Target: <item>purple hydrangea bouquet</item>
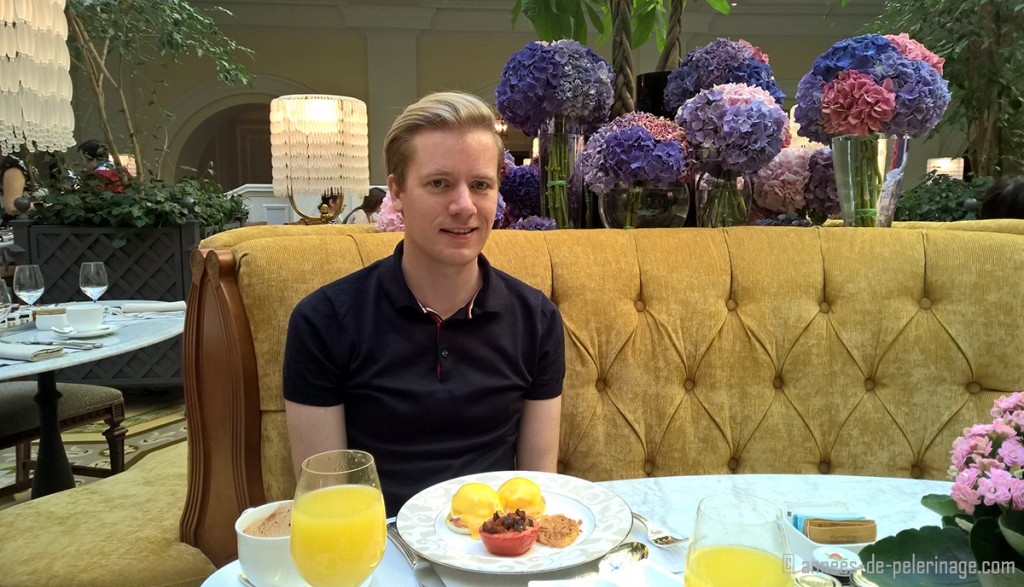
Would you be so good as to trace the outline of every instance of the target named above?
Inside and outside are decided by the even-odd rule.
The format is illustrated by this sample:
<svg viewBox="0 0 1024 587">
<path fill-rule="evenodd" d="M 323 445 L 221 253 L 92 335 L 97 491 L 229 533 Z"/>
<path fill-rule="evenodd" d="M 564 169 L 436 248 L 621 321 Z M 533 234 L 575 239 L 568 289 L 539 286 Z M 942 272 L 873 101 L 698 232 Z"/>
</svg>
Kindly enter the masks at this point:
<svg viewBox="0 0 1024 587">
<path fill-rule="evenodd" d="M 552 217 L 563 228 L 578 224 L 582 193 L 570 193 L 569 179 L 575 168 L 577 155 L 582 147 L 582 133 L 591 132 L 607 120 L 613 100 L 614 74 L 609 63 L 587 47 L 573 40 L 561 40 L 553 42 L 533 41 L 511 56 L 503 69 L 496 91 L 497 109 L 506 121 L 530 136 L 541 136 L 541 204 L 544 215 Z"/>
<path fill-rule="evenodd" d="M 794 116 L 800 127 L 799 134 L 815 141 L 832 144 L 836 159 L 836 170 L 845 224 L 861 226 L 890 226 L 901 188 L 907 138 L 921 137 L 929 133 L 942 118 L 950 99 L 947 82 L 942 77 L 943 60 L 906 35 L 886 35 L 868 34 L 840 41 L 816 59 L 811 69 L 799 82 Z"/>
<path fill-rule="evenodd" d="M 677 196 L 688 197 L 680 184 L 686 170 L 685 134 L 678 124 L 665 118 L 642 112 L 631 112 L 623 115 L 604 125 L 587 141 L 579 162 L 584 182 L 599 198 L 599 211 L 606 227 L 636 228 L 641 226 L 641 217 L 649 217 L 656 225 L 680 216 L 672 210 L 678 210 Z M 672 205 L 665 208 L 663 214 L 656 214 L 650 209 L 641 215 L 640 206 L 645 190 L 675 188 Z M 621 192 L 624 197 L 621 208 L 622 215 L 611 213 L 612 192 Z M 656 199 L 665 204 L 667 198 L 652 197 L 645 199 L 652 204 Z M 685 211 L 680 218 L 685 221 Z"/>
<path fill-rule="evenodd" d="M 692 50 L 669 76 L 666 86 L 664 99 L 666 108 L 675 114 L 682 105 L 702 91 L 710 89 L 716 85 L 735 83 L 757 86 L 768 92 L 781 107 L 785 95 L 776 82 L 770 65 L 768 56 L 757 47 L 744 40 L 736 41 L 720 38 L 703 47 Z"/>
<path fill-rule="evenodd" d="M 507 221 L 510 225 L 523 218 L 540 215 L 540 200 L 538 196 L 540 192 L 539 168 L 530 165 L 528 166 L 514 166 L 510 168 L 507 174 L 501 182 L 500 191 L 507 205 Z"/>
<path fill-rule="evenodd" d="M 784 149 L 770 162 L 758 171 L 754 179 L 753 196 L 757 211 L 763 216 L 771 214 L 785 214 L 810 218 L 814 224 L 822 224 L 828 217 L 841 212 L 836 187 L 831 148 L 796 147 Z"/>
<path fill-rule="evenodd" d="M 697 184 L 708 188 L 700 190 L 697 223 L 702 226 L 710 227 L 746 224 L 749 212 L 749 181 L 743 181 L 742 177 L 757 171 L 772 160 L 782 150 L 788 117 L 768 91 L 756 86 L 730 83 L 716 86 L 699 92 L 679 109 L 676 120 L 685 132 L 687 141 L 698 171 L 704 175 Z"/>
</svg>

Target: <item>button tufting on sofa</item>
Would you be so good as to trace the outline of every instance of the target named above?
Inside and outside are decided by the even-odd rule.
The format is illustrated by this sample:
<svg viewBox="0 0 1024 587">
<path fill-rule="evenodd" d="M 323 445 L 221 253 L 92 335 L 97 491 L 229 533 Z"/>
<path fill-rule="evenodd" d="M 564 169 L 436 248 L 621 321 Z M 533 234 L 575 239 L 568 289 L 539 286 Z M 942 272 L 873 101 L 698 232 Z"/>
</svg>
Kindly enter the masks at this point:
<svg viewBox="0 0 1024 587">
<path fill-rule="evenodd" d="M 735 472 L 738 468 L 739 463 L 738 459 L 739 458 L 733 457 L 728 461 L 727 465 L 729 469 L 733 472 Z"/>
<path fill-rule="evenodd" d="M 638 313 L 639 312 L 644 312 L 645 310 L 645 306 L 644 302 L 640 301 L 635 302 L 635 307 Z"/>
<path fill-rule="evenodd" d="M 607 386 L 604 380 L 599 380 L 595 382 L 595 387 L 598 392 L 602 392 L 606 391 L 607 387 Z"/>
<path fill-rule="evenodd" d="M 979 394 L 982 389 L 981 385 L 977 382 L 970 382 L 967 386 L 968 392 L 972 394 Z"/>
<path fill-rule="evenodd" d="M 869 378 L 866 378 L 864 384 L 865 390 L 870 391 L 874 391 L 876 386 L 876 385 L 873 379 Z"/>
<path fill-rule="evenodd" d="M 737 304 L 734 300 L 730 299 L 726 302 L 726 306 L 729 311 L 733 311 L 737 309 Z"/>
<path fill-rule="evenodd" d="M 830 312 L 830 305 L 826 302 L 822 302 L 819 307 L 821 313 L 826 313 L 826 314 Z"/>
<path fill-rule="evenodd" d="M 695 383 L 694 381 L 690 379 L 686 379 L 684 382 L 683 386 L 686 391 L 692 391 L 695 387 Z"/>
<path fill-rule="evenodd" d="M 915 464 L 911 467 L 911 471 L 910 473 L 912 478 L 917 479 L 921 479 L 923 476 L 923 471 L 921 467 Z"/>
<path fill-rule="evenodd" d="M 655 469 L 654 463 L 650 461 L 646 461 L 643 467 L 644 471 L 648 476 L 652 475 Z"/>
<path fill-rule="evenodd" d="M 919 303 L 920 308 L 924 310 L 927 310 L 931 308 L 932 304 L 931 300 L 927 298 L 922 298 Z"/>
<path fill-rule="evenodd" d="M 818 469 L 821 474 L 829 474 L 832 469 L 831 464 L 828 460 L 824 460 L 819 462 Z"/>
<path fill-rule="evenodd" d="M 783 386 L 783 380 L 780 376 L 776 376 L 773 381 L 773 386 L 777 389 L 781 389 Z"/>
</svg>

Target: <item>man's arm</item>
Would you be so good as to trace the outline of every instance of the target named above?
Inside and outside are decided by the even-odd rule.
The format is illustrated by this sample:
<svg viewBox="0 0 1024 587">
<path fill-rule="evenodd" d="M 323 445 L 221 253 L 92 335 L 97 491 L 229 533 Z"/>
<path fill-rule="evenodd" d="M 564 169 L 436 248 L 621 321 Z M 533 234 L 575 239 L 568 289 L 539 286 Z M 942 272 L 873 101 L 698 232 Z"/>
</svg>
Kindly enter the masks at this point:
<svg viewBox="0 0 1024 587">
<path fill-rule="evenodd" d="M 347 442 L 343 404 L 335 406 L 323 407 L 307 405 L 285 400 L 287 426 L 294 469 L 297 480 L 301 469 L 301 464 L 306 458 L 325 451 L 347 449 Z"/>
<path fill-rule="evenodd" d="M 524 400 L 516 453 L 517 469 L 550 472 L 556 472 L 559 446 L 559 435 L 561 404 L 561 396 L 543 400 Z"/>
</svg>

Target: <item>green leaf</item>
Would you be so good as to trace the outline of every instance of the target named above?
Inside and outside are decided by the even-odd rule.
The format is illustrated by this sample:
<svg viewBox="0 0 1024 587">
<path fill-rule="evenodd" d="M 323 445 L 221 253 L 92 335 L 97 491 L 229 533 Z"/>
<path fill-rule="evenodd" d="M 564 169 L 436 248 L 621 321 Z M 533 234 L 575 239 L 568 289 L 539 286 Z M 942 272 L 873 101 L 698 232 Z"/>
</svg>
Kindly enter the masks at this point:
<svg viewBox="0 0 1024 587">
<path fill-rule="evenodd" d="M 860 555 L 864 568 L 865 577 L 881 587 L 926 587 L 947 586 L 980 587 L 977 577 L 972 574 L 960 578 L 962 569 L 974 561 L 966 533 L 955 528 L 941 528 L 933 526 L 927 526 L 920 529 L 903 530 L 894 536 L 884 538 L 862 549 Z M 922 565 L 918 568 L 917 561 L 942 561 L 945 565 Z"/>
<path fill-rule="evenodd" d="M 707 4 L 719 12 L 726 15 L 730 14 L 731 8 L 730 4 L 728 0 L 706 0 Z"/>
<path fill-rule="evenodd" d="M 921 502 L 925 507 L 943 516 L 954 516 L 961 513 L 954 500 L 948 495 L 938 494 L 930 494 L 922 497 Z"/>
</svg>

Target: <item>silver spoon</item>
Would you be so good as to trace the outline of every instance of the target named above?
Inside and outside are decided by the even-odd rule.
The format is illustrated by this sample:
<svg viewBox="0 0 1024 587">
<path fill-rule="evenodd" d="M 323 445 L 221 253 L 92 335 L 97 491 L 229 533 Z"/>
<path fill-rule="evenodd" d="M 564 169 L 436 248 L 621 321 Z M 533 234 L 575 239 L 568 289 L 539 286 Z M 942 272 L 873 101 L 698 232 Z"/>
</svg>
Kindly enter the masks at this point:
<svg viewBox="0 0 1024 587">
<path fill-rule="evenodd" d="M 633 512 L 632 516 L 646 527 L 648 539 L 657 546 L 670 546 L 679 543 L 684 543 L 690 539 L 687 537 L 677 537 L 670 534 L 665 530 L 654 524 L 640 514 Z"/>
<path fill-rule="evenodd" d="M 641 561 L 649 557 L 649 550 L 647 546 L 640 542 L 633 541 L 621 544 L 612 549 L 599 560 L 598 569 L 599 574 L 606 574 L 633 563 Z"/>
</svg>

